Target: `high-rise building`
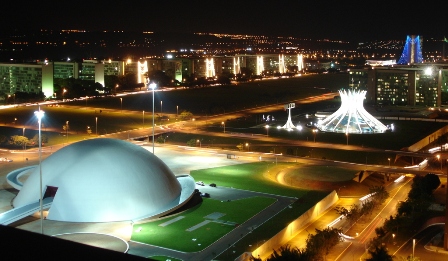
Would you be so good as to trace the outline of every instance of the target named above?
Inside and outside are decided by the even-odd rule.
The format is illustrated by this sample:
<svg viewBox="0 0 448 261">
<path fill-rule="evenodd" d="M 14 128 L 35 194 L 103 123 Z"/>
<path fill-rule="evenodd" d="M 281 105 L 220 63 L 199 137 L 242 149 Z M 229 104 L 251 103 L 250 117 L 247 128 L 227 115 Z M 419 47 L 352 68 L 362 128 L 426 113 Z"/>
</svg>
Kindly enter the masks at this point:
<svg viewBox="0 0 448 261">
<path fill-rule="evenodd" d="M 398 64 L 408 64 L 423 63 L 422 48 L 422 46 L 423 38 L 417 35 L 410 35 L 412 36 L 407 36 L 407 37 L 403 51 L 401 56 L 398 62 Z"/>
</svg>

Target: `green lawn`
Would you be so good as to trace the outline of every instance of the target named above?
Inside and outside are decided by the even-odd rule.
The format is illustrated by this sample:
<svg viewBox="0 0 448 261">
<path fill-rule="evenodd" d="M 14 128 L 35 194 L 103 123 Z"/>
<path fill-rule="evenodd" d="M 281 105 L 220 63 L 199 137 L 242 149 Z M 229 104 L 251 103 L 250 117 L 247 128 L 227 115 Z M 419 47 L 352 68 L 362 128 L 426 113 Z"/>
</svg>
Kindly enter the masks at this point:
<svg viewBox="0 0 448 261">
<path fill-rule="evenodd" d="M 191 171 L 191 174 L 195 180 L 201 180 L 207 183 L 215 183 L 221 186 L 279 195 L 291 197 L 291 208 L 286 208 L 281 212 L 272 216 L 268 221 L 243 238 L 233 246 L 232 251 L 236 249 L 240 253 L 247 250 L 247 246 L 253 244 L 254 240 L 267 239 L 274 235 L 288 224 L 310 208 L 328 194 L 328 192 L 318 191 L 313 191 L 285 186 L 270 180 L 263 176 L 264 173 L 276 173 L 287 169 L 294 168 L 294 175 L 321 175 L 321 180 L 330 181 L 350 180 L 354 175 L 353 171 L 332 167 L 310 166 L 306 164 L 288 163 L 258 162 Z M 233 229 L 235 224 L 241 224 L 274 202 L 274 198 L 262 197 L 253 197 L 238 200 L 226 201 L 215 200 L 211 198 L 205 198 L 200 205 L 171 217 L 134 226 L 132 240 L 164 247 L 181 251 L 190 252 L 200 251 Z M 225 214 L 218 219 L 229 223 L 226 224 L 211 222 L 192 231 L 186 230 L 206 220 L 206 216 L 213 213 L 220 213 Z M 185 217 L 164 227 L 159 225 L 175 219 L 179 216 Z M 232 257 L 234 252 L 225 254 Z M 175 242 L 171 239 L 175 237 Z"/>
<path fill-rule="evenodd" d="M 189 252 L 196 252 L 202 250 L 228 233 L 236 226 L 244 222 L 268 206 L 275 202 L 275 198 L 253 197 L 244 199 L 228 201 L 221 201 L 208 198 L 204 198 L 201 204 L 184 212 L 174 216 L 167 218 L 134 226 L 134 232 L 131 239 L 140 242 L 159 246 L 180 251 Z M 207 218 L 207 216 L 214 213 L 220 213 L 222 216 L 217 219 Z M 177 218 L 179 216 L 185 217 L 165 226 L 160 225 Z M 206 220 L 212 221 L 189 231 L 186 231 Z"/>
</svg>

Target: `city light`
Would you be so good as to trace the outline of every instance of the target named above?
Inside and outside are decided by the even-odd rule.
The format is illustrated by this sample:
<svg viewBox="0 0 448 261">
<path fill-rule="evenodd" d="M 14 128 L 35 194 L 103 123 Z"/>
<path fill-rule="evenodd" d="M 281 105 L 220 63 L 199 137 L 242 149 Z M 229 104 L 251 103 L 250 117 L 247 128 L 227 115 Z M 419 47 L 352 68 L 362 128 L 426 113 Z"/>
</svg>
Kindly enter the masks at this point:
<svg viewBox="0 0 448 261">
<path fill-rule="evenodd" d="M 157 86 L 155 83 L 152 83 L 148 85 L 152 90 L 152 106 L 153 104 L 152 113 L 152 151 L 154 155 L 154 143 L 155 129 L 155 125 L 154 104 L 154 93 Z"/>
<path fill-rule="evenodd" d="M 337 111 L 317 123 L 317 128 L 322 131 L 328 132 L 345 133 L 360 133 L 358 134 L 367 133 L 381 133 L 385 132 L 389 129 L 373 116 L 366 111 L 363 106 L 363 102 L 367 91 L 340 90 L 339 92 L 341 99 L 341 106 Z"/>
<path fill-rule="evenodd" d="M 42 181 L 42 148 L 41 125 L 42 125 L 41 121 L 44 115 L 44 111 L 40 110 L 40 105 L 38 111 L 35 111 L 34 113 L 38 120 L 38 129 L 39 157 L 39 165 L 40 183 L 39 181 L 40 187 L 39 186 L 40 197 L 39 199 L 40 203 L 40 216 L 41 234 L 43 234 L 43 197 L 42 186 L 43 188 Z"/>
</svg>

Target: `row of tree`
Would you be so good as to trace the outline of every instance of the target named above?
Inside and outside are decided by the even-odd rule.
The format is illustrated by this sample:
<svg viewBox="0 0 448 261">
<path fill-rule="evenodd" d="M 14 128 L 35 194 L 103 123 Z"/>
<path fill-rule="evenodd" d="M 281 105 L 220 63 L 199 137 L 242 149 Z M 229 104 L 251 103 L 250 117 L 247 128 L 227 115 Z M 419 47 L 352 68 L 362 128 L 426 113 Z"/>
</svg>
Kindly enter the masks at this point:
<svg viewBox="0 0 448 261">
<path fill-rule="evenodd" d="M 415 176 L 410 190 L 407 199 L 397 207 L 397 214 L 385 221 L 384 226 L 376 229 L 376 237 L 369 242 L 368 247 L 368 252 L 370 256 L 366 261 L 393 261 L 393 256 L 389 254 L 384 241 L 389 234 L 401 232 L 405 234 L 409 232 L 414 233 L 416 228 L 431 216 L 430 206 L 434 201 L 433 192 L 439 187 L 440 183 L 439 177 L 434 174 L 428 174 L 424 176 Z M 341 236 L 342 230 L 334 228 L 327 228 L 323 230 L 316 230 L 316 235 L 309 234 L 306 243 L 306 249 L 301 249 L 287 245 L 281 247 L 273 252 L 265 261 L 289 260 L 306 261 L 323 260 L 332 248 L 342 240 Z M 339 207 L 334 210 L 345 218 L 351 224 L 355 223 L 363 216 L 370 215 L 374 209 L 380 207 L 390 195 L 383 186 L 373 186 L 369 188 L 370 192 L 370 197 L 361 203 L 361 205 L 354 204 L 349 208 Z M 259 258 L 251 257 L 251 261 L 263 261 Z M 412 257 L 403 260 L 409 260 L 416 261 L 420 259 Z"/>
<path fill-rule="evenodd" d="M 384 242 L 392 233 L 407 239 L 414 234 L 429 217 L 444 215 L 439 211 L 433 210 L 429 207 L 434 203 L 434 191 L 441 185 L 439 177 L 435 174 L 430 173 L 424 176 L 415 176 L 406 200 L 400 203 L 397 208 L 397 212 L 394 216 L 390 216 L 385 222 L 383 226 L 376 229 L 376 236 L 370 243 L 368 247 L 369 253 L 371 257 L 365 260 L 372 261 L 384 261 L 393 260 L 393 256 L 389 254 L 386 246 Z M 404 259 L 415 261 L 420 260 L 419 258 L 411 256 Z"/>
<path fill-rule="evenodd" d="M 371 214 L 374 209 L 382 205 L 386 200 L 390 196 L 383 186 L 373 186 L 369 188 L 370 196 L 367 200 L 362 201 L 361 205 L 357 204 L 354 204 L 348 209 L 344 207 L 339 207 L 335 208 L 336 212 L 341 215 L 351 224 L 352 224 L 359 220 L 362 216 L 366 216 Z"/>
<path fill-rule="evenodd" d="M 306 241 L 306 249 L 301 249 L 287 245 L 281 247 L 273 252 L 265 261 L 287 261 L 291 260 L 298 261 L 308 261 L 325 260 L 325 258 L 329 253 L 332 248 L 342 241 L 342 229 L 326 227 L 328 228 L 321 230 L 316 229 L 316 234 L 308 234 Z M 343 216 L 351 223 L 358 221 L 363 215 L 368 215 L 373 212 L 374 208 L 382 205 L 389 196 L 389 194 L 383 186 L 373 186 L 369 188 L 370 192 L 370 196 L 360 205 L 354 204 L 348 209 L 344 207 L 338 207 L 335 209 L 337 213 Z M 251 261 L 263 261 L 259 258 L 251 257 Z"/>
<path fill-rule="evenodd" d="M 14 147 L 18 147 L 24 149 L 28 148 L 26 147 L 30 147 L 37 146 L 39 143 L 38 133 L 32 138 L 30 139 L 24 136 L 19 135 L 15 135 L 8 137 L 4 135 L 0 135 L 0 145 L 2 145 Z M 48 142 L 48 138 L 47 135 L 43 134 L 41 135 L 42 143 L 42 144 L 46 144 Z"/>
<path fill-rule="evenodd" d="M 329 253 L 332 248 L 342 241 L 341 232 L 343 231 L 340 229 L 328 227 L 322 230 L 316 229 L 314 234 L 308 234 L 306 241 L 306 248 L 302 249 L 288 245 L 283 246 L 273 252 L 265 261 L 287 261 L 291 260 L 298 261 L 307 261 L 324 260 Z M 257 258 L 252 256 L 250 261 L 262 261 L 262 258 Z"/>
</svg>

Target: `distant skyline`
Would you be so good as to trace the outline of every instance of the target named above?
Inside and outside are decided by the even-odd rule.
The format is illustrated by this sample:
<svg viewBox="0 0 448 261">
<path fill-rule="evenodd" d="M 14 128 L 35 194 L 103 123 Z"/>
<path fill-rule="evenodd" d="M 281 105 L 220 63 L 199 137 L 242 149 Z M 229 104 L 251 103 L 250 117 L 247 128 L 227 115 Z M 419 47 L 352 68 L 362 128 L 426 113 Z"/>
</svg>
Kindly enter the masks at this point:
<svg viewBox="0 0 448 261">
<path fill-rule="evenodd" d="M 354 1 L 281 1 L 253 1 L 217 0 L 167 1 L 136 0 L 132 1 L 105 1 L 101 0 L 57 1 L 52 0 L 32 1 L 16 1 L 20 6 L 5 9 L 0 19 L 3 29 L 82 29 L 92 31 L 114 30 L 168 32 L 183 32 L 194 33 L 199 32 L 285 36 L 291 36 L 300 38 L 358 40 L 381 40 L 386 39 L 405 40 L 406 35 L 416 34 L 425 37 L 443 37 L 448 35 L 448 12 L 441 5 L 442 1 L 429 0 L 415 3 L 400 0 Z"/>
</svg>

